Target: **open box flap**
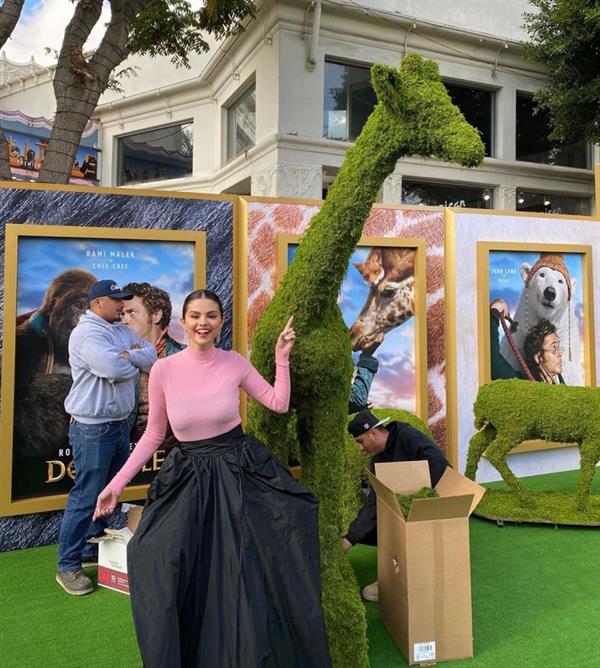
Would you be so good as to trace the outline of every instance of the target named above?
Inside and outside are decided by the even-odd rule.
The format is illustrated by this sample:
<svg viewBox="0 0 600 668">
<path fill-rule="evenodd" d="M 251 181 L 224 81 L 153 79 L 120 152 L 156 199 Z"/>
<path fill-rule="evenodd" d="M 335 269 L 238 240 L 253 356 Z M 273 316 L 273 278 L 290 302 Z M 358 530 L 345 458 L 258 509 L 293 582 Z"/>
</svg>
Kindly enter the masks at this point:
<svg viewBox="0 0 600 668">
<path fill-rule="evenodd" d="M 468 517 L 473 499 L 473 494 L 458 496 L 442 497 L 427 499 L 417 499 L 413 501 L 407 522 L 413 522 Z"/>
<path fill-rule="evenodd" d="M 369 472 L 367 472 L 369 481 L 371 484 L 377 496 L 378 501 L 382 502 L 403 521 L 406 521 L 403 513 L 399 505 L 394 492 Z"/>
<path fill-rule="evenodd" d="M 406 496 L 412 495 L 426 487 L 431 488 L 431 482 L 428 463 L 424 460 L 418 461 L 375 463 L 375 470 L 376 478 L 394 493 L 400 494 Z"/>
<path fill-rule="evenodd" d="M 457 472 L 453 468 L 448 467 L 439 481 L 435 488 L 436 491 L 440 497 L 444 497 L 466 495 L 473 495 L 469 514 L 471 514 L 480 502 L 485 492 L 485 488 Z"/>
</svg>

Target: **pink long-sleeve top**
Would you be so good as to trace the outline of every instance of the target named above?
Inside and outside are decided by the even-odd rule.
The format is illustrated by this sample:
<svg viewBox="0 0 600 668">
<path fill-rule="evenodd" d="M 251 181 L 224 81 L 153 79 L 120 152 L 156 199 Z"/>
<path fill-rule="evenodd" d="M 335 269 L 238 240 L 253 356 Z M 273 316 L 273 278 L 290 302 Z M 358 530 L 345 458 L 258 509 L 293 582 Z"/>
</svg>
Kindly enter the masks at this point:
<svg viewBox="0 0 600 668">
<path fill-rule="evenodd" d="M 188 348 L 174 355 L 159 359 L 153 366 L 150 373 L 148 386 L 149 412 L 146 430 L 127 461 L 109 484 L 110 489 L 119 494 L 148 460 L 163 441 L 168 422 L 179 442 L 192 441 L 210 438 L 227 432 L 240 424 L 239 401 L 239 387 L 268 408 L 279 413 L 285 413 L 289 409 L 290 383 L 288 355 L 276 350 L 276 375 L 273 387 L 264 379 L 248 360 L 238 353 L 214 348 L 209 351 L 195 351 Z"/>
</svg>

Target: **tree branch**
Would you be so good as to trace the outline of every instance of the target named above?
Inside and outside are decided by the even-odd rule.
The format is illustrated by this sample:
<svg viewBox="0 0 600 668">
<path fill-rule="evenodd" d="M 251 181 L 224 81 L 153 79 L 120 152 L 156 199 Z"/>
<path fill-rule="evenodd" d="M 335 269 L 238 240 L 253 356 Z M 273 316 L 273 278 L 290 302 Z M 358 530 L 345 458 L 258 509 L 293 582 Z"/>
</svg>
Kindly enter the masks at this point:
<svg viewBox="0 0 600 668">
<path fill-rule="evenodd" d="M 25 0 L 5 0 L 0 8 L 0 48 L 3 47 L 6 42 L 11 35 L 20 17 L 23 5 Z"/>
</svg>

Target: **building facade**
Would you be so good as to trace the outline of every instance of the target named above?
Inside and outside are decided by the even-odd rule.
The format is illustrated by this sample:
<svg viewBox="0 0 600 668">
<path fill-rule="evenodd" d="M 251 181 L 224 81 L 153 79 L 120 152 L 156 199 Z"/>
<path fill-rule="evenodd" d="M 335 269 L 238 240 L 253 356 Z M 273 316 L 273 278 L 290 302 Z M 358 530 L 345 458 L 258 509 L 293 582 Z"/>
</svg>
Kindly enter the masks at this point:
<svg viewBox="0 0 600 668">
<path fill-rule="evenodd" d="M 317 199 L 323 196 L 373 107 L 374 97 L 369 80 L 369 66 L 377 62 L 397 66 L 405 53 L 414 51 L 435 60 L 453 98 L 469 121 L 480 130 L 487 149 L 483 166 L 468 171 L 451 164 L 411 157 L 402 159 L 383 186 L 380 202 L 456 206 L 578 214 L 594 213 L 592 165 L 598 160 L 598 148 L 584 145 L 561 146 L 548 140 L 547 117 L 534 113 L 533 94 L 544 83 L 544 68 L 521 57 L 523 12 L 533 8 L 524 0 L 437 1 L 351 0 L 267 0 L 257 2 L 257 15 L 242 33 L 212 46 L 209 53 L 192 57 L 190 70 L 177 69 L 166 59 L 131 58 L 126 65 L 137 69 L 138 76 L 121 81 L 123 92 L 106 92 L 94 114 L 101 124 L 100 185 Z M 0 80 L 0 108 L 35 115 L 52 116 L 52 68 L 34 69 L 29 62 L 20 76 Z"/>
</svg>

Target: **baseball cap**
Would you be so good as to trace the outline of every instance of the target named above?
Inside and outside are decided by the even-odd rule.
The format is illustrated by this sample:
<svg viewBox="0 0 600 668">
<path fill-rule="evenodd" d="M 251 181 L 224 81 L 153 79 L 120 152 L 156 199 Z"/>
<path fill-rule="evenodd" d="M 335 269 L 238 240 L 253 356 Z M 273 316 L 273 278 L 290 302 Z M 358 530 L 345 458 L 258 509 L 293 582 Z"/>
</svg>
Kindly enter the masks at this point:
<svg viewBox="0 0 600 668">
<path fill-rule="evenodd" d="M 92 285 L 88 293 L 88 297 L 90 301 L 100 297 L 109 297 L 117 299 L 129 300 L 133 298 L 133 294 L 130 292 L 123 291 L 115 281 L 110 279 L 105 279 L 98 281 Z"/>
<path fill-rule="evenodd" d="M 363 410 L 358 413 L 350 422 L 348 425 L 348 432 L 355 438 L 359 436 L 373 428 L 386 424 L 391 419 L 388 417 L 381 419 L 377 418 L 371 411 Z"/>
</svg>

